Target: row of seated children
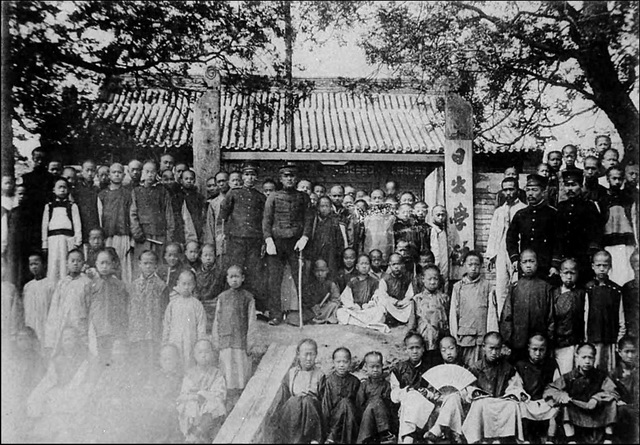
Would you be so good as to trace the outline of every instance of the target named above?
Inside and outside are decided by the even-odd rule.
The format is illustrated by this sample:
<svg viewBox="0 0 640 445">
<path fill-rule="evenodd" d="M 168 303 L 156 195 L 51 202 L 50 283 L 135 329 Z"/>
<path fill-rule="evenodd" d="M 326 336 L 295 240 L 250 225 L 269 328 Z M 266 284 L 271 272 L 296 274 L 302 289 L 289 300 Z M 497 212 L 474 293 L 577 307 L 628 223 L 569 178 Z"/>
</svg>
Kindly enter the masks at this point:
<svg viewBox="0 0 640 445">
<path fill-rule="evenodd" d="M 503 354 L 503 338 L 498 332 L 488 332 L 482 340 L 483 357 L 469 367 L 461 362 L 455 338 L 448 336 L 441 339 L 437 356 L 426 351 L 421 334 L 409 330 L 403 341 L 409 358 L 392 366 L 388 374 L 383 373 L 384 360 L 381 353 L 374 351 L 367 353 L 361 362 L 367 377 L 360 381 L 352 373 L 351 352 L 344 346 L 333 351 L 333 372 L 327 377 L 316 364 L 317 344 L 313 339 L 304 339 L 298 343 L 296 364 L 285 377 L 278 398 L 278 408 L 271 422 L 276 430 L 278 443 L 396 443 L 513 443 L 559 443 L 560 437 L 568 443 L 595 436 L 609 444 L 616 435 L 621 440 L 638 440 L 636 418 L 638 407 L 637 345 L 635 339 L 626 336 L 619 342 L 618 351 L 622 359 L 619 368 L 611 376 L 594 366 L 595 346 L 586 342 L 576 349 L 577 369 L 562 375 L 553 358 L 548 354 L 547 339 L 538 333 L 529 338 L 528 356 L 511 366 Z M 448 365 L 431 377 L 427 371 L 440 365 Z"/>
</svg>

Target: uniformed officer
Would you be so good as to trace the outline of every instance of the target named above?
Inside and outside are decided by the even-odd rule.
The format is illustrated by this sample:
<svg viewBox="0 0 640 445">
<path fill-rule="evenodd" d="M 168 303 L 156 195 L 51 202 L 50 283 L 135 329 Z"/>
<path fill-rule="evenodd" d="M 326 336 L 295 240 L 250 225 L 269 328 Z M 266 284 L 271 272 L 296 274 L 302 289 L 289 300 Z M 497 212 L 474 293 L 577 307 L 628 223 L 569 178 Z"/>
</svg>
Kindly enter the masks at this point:
<svg viewBox="0 0 640 445">
<path fill-rule="evenodd" d="M 526 249 L 531 249 L 538 255 L 538 274 L 542 277 L 550 277 L 557 274 L 560 260 L 560 253 L 556 234 L 557 210 L 547 204 L 544 200 L 544 193 L 546 186 L 546 178 L 536 174 L 528 175 L 525 189 L 528 207 L 520 210 L 515 214 L 507 232 L 506 240 L 508 253 L 514 269 L 516 271 L 520 252 Z"/>
<path fill-rule="evenodd" d="M 263 244 L 262 221 L 266 199 L 264 195 L 255 188 L 258 170 L 254 164 L 248 163 L 242 167 L 242 173 L 243 187 L 230 189 L 220 207 L 220 217 L 223 222 L 227 250 L 226 250 L 224 271 L 233 264 L 243 268 L 246 279 L 245 283 L 247 288 L 256 298 L 256 309 L 261 312 L 267 310 L 262 284 L 262 264 L 260 256 Z"/>
<path fill-rule="evenodd" d="M 297 168 L 291 164 L 286 164 L 279 169 L 280 178 L 283 188 L 270 194 L 266 201 L 262 222 L 262 230 L 266 246 L 270 320 L 269 324 L 278 326 L 282 321 L 281 294 L 280 290 L 285 262 L 289 263 L 292 272 L 298 270 L 298 253 L 303 251 L 311 234 L 313 216 L 311 208 L 309 194 L 295 190 Z M 292 274 L 297 287 L 297 273 Z"/>
<path fill-rule="evenodd" d="M 582 185 L 584 177 L 582 170 L 566 170 L 561 173 L 567 199 L 558 203 L 557 228 L 561 258 L 574 258 L 578 261 L 579 271 L 579 283 L 587 283 L 592 277 L 592 271 L 590 259 L 591 255 L 600 249 L 602 229 L 598 210 L 595 203 L 585 198 L 582 189 Z"/>
</svg>

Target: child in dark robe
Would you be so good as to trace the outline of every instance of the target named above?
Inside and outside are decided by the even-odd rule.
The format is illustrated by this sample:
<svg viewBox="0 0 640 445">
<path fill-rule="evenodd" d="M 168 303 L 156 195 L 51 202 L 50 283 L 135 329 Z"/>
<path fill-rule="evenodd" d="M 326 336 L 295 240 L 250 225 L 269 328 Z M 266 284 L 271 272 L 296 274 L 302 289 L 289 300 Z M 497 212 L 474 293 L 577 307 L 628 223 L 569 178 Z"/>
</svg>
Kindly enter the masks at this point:
<svg viewBox="0 0 640 445">
<path fill-rule="evenodd" d="M 415 225 L 420 241 L 418 245 L 420 248 L 419 252 L 422 253 L 430 250 L 430 240 L 431 228 L 426 219 L 429 207 L 424 201 L 417 201 L 413 207 L 413 215 L 415 219 Z"/>
<path fill-rule="evenodd" d="M 370 260 L 367 255 L 363 254 L 358 257 L 356 268 L 358 275 L 350 280 L 340 297 L 341 307 L 336 311 L 336 315 L 340 324 L 351 324 L 378 329 L 384 320 L 384 313 L 383 308 L 377 306 L 372 298 L 378 287 L 379 281 L 370 274 Z"/>
<path fill-rule="evenodd" d="M 510 362 L 514 363 L 527 357 L 527 347 L 528 339 L 535 333 L 545 333 L 548 338 L 553 338 L 552 312 L 553 308 L 552 286 L 547 282 L 536 276 L 538 265 L 537 256 L 534 251 L 527 249 L 521 253 L 519 262 L 522 274 L 519 280 L 510 287 L 500 319 L 500 332 L 504 338 L 507 345 L 511 350 Z"/>
<path fill-rule="evenodd" d="M 449 297 L 440 290 L 440 272 L 436 265 L 432 265 L 425 268 L 422 273 L 422 280 L 425 287 L 424 291 L 416 295 L 413 299 L 415 306 L 412 318 L 408 324 L 411 329 L 420 333 L 424 338 L 427 351 L 439 349 L 439 340 L 449 334 L 448 312 L 449 306 Z"/>
<path fill-rule="evenodd" d="M 340 226 L 340 222 L 338 216 L 332 212 L 332 203 L 330 197 L 326 196 L 319 199 L 317 209 L 317 213 L 313 221 L 311 238 L 309 239 L 308 253 L 305 249 L 305 254 L 310 260 L 314 262 L 319 259 L 324 260 L 329 268 L 329 275 L 330 279 L 335 280 L 338 276 L 338 270 L 340 266 L 341 253 L 344 247 L 344 241 Z"/>
<path fill-rule="evenodd" d="M 344 291 L 347 284 L 351 279 L 357 275 L 357 272 L 355 268 L 356 260 L 356 251 L 352 248 L 347 248 L 343 250 L 342 257 L 342 265 L 338 272 L 336 283 L 338 286 L 340 292 Z"/>
<path fill-rule="evenodd" d="M 640 313 L 639 282 L 640 284 L 639 273 L 640 265 L 638 248 L 636 249 L 630 257 L 630 263 L 634 273 L 634 278 L 623 285 L 622 292 L 622 297 L 626 328 L 626 334 L 636 338 L 640 337 L 639 317 Z"/>
<path fill-rule="evenodd" d="M 383 262 L 383 255 L 381 251 L 377 249 L 375 249 L 371 251 L 370 250 L 369 255 L 371 264 L 371 268 L 370 273 L 376 279 L 380 280 L 384 274 L 386 268 Z"/>
<path fill-rule="evenodd" d="M 297 364 L 289 370 L 283 381 L 277 399 L 279 403 L 275 412 L 279 414 L 273 417 L 276 429 L 277 443 L 292 443 L 297 444 L 314 442 L 321 443 L 325 436 L 325 424 L 322 412 L 322 400 L 325 392 L 326 378 L 320 368 L 316 366 L 317 344 L 314 340 L 307 338 L 299 342 L 297 348 Z"/>
<path fill-rule="evenodd" d="M 327 435 L 325 443 L 353 443 L 357 439 L 358 433 L 359 418 L 356 406 L 356 397 L 358 393 L 360 382 L 355 376 L 350 373 L 351 361 L 351 352 L 346 347 L 339 347 L 333 353 L 334 372 L 327 377 L 324 395 L 322 401 L 322 409 L 327 428 Z"/>
<path fill-rule="evenodd" d="M 615 367 L 615 350 L 617 339 L 624 335 L 624 317 L 621 288 L 615 283 L 609 279 L 609 273 L 611 269 L 611 256 L 607 251 L 603 250 L 593 255 L 592 262 L 592 267 L 595 273 L 595 279 L 586 284 L 585 313 L 586 329 L 586 341 L 594 344 L 596 349 L 595 366 L 606 372 L 612 372 Z"/>
<path fill-rule="evenodd" d="M 414 244 L 417 248 L 419 253 L 421 250 L 421 237 L 412 215 L 412 206 L 409 204 L 401 204 L 398 209 L 393 227 L 394 235 L 394 240 L 396 244 L 400 241 L 406 241 Z"/>
<path fill-rule="evenodd" d="M 110 250 L 115 260 L 114 269 L 116 275 L 118 279 L 122 279 L 122 271 L 120 259 L 114 247 L 107 247 L 105 240 L 105 231 L 101 228 L 90 229 L 88 243 L 86 246 L 86 259 L 83 271 L 92 279 L 97 273 L 95 268 L 96 264 L 97 255 L 101 250 L 108 249 Z"/>
<path fill-rule="evenodd" d="M 253 349 L 256 341 L 256 315 L 255 302 L 252 294 L 242 287 L 245 277 L 241 266 L 233 265 L 227 269 L 227 282 L 231 288 L 221 293 L 217 298 L 215 316 L 212 327 L 212 339 L 214 347 L 219 351 L 219 365 L 225 377 L 229 405 L 233 404 L 239 397 L 252 375 L 252 360 L 249 354 Z"/>
<path fill-rule="evenodd" d="M 412 300 L 415 293 L 412 281 L 412 277 L 406 272 L 404 260 L 398 253 L 394 253 L 389 258 L 389 268 L 380 281 L 378 289 L 376 293 L 378 300 L 383 306 L 387 315 L 387 321 L 403 323 L 404 324 L 408 322 L 411 316 L 413 309 L 413 304 Z"/>
<path fill-rule="evenodd" d="M 563 285 L 553 290 L 553 325 L 555 350 L 554 355 L 562 375 L 573 369 L 573 361 L 575 353 L 575 348 L 584 338 L 584 312 L 585 290 L 576 288 L 576 283 L 578 279 L 578 265 L 574 259 L 565 259 L 560 266 L 560 278 Z"/>
<path fill-rule="evenodd" d="M 312 319 L 314 323 L 321 324 L 327 323 L 335 325 L 338 321 L 335 313 L 339 306 L 340 296 L 338 287 L 334 282 L 329 279 L 329 269 L 327 263 L 322 259 L 317 259 L 314 265 L 313 278 L 307 283 L 303 292 L 303 316 L 306 321 Z M 288 316 L 288 323 L 290 321 Z"/>
<path fill-rule="evenodd" d="M 617 350 L 620 360 L 611 376 L 617 387 L 617 391 L 620 395 L 620 399 L 617 403 L 617 420 L 615 428 L 616 436 L 618 436 L 619 443 L 638 443 L 639 439 L 638 430 L 638 426 L 640 395 L 638 361 L 637 339 L 629 336 L 624 336 L 619 340 Z"/>
<path fill-rule="evenodd" d="M 361 381 L 356 398 L 356 402 L 361 418 L 357 440 L 357 444 L 370 443 L 390 444 L 396 443 L 397 439 L 393 432 L 395 430 L 393 410 L 391 399 L 391 388 L 390 384 L 383 374 L 383 355 L 379 352 L 373 351 L 366 354 L 364 358 L 364 365 L 367 376 Z"/>
<path fill-rule="evenodd" d="M 596 347 L 590 343 L 582 343 L 576 348 L 575 369 L 563 375 L 552 383 L 545 389 L 544 398 L 550 400 L 555 404 L 561 406 L 561 411 L 559 419 L 562 423 L 565 435 L 569 444 L 577 444 L 576 436 L 578 432 L 591 435 L 601 435 L 603 428 L 605 435 L 605 443 L 612 443 L 612 427 L 616 420 L 616 409 L 615 402 L 619 397 L 616 391 L 616 385 L 607 375 L 606 371 L 594 367 L 596 354 Z"/>
<path fill-rule="evenodd" d="M 173 290 L 177 283 L 178 278 L 180 274 L 184 269 L 182 258 L 183 254 L 181 245 L 177 243 L 170 243 L 165 247 L 164 258 L 165 264 L 159 267 L 158 272 L 159 277 L 165 282 L 166 287 L 165 291 L 166 295 L 165 299 L 168 300 Z"/>
<path fill-rule="evenodd" d="M 218 296 L 214 293 L 217 288 L 218 276 L 217 268 L 215 267 L 216 263 L 215 247 L 211 244 L 204 244 L 201 253 L 201 267 L 196 272 L 196 280 L 197 284 L 196 289 L 196 294 L 200 301 L 207 301 L 212 300 Z"/>
<path fill-rule="evenodd" d="M 195 274 L 200 268 L 202 263 L 200 259 L 201 250 L 198 242 L 194 241 L 190 241 L 185 244 L 185 266 L 191 269 Z"/>
</svg>

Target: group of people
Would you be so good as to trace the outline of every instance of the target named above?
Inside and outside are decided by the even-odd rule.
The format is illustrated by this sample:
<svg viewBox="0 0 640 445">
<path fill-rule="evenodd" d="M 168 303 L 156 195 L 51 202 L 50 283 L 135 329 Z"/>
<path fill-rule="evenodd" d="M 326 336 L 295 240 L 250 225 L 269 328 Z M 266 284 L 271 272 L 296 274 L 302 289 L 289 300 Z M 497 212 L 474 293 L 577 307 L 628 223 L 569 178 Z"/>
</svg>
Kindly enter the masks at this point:
<svg viewBox="0 0 640 445">
<path fill-rule="evenodd" d="M 455 283 L 450 278 L 451 259 L 447 239 L 447 211 L 443 205 L 430 206 L 392 180 L 370 192 L 336 184 L 329 188 L 298 177 L 295 165 L 282 165 L 277 182 L 267 178 L 258 190 L 258 168 L 250 163 L 231 173 L 222 171 L 207 180 L 205 195 L 197 190 L 195 172 L 166 154 L 159 160 L 98 167 L 93 160 L 83 161 L 80 171 L 47 160 L 42 149 L 33 152 L 34 169 L 16 186 L 13 176 L 2 177 L 2 350 L 13 363 L 3 377 L 15 379 L 13 395 L 15 428 L 31 439 L 66 439 L 108 430 L 99 410 L 113 407 L 119 391 L 138 394 L 150 408 L 137 430 L 158 441 L 210 442 L 250 378 L 256 355 L 256 322 L 260 317 L 274 327 L 282 323 L 349 324 L 385 332 L 401 324 L 409 330 L 404 342 L 409 357 L 384 375 L 382 354 L 373 350 L 360 361 L 368 376 L 362 383 L 352 375 L 351 351 L 344 346 L 333 352 L 334 372 L 326 378 L 316 364 L 317 346 L 310 338 L 299 342 L 297 362 L 283 383 L 275 428 L 282 442 L 403 443 L 415 441 L 554 440 L 562 434 L 569 442 L 588 433 L 610 442 L 615 434 L 638 435 L 633 426 L 638 414 L 637 340 L 638 336 L 638 166 L 613 163 L 612 149 L 596 141 L 600 156 L 586 157 L 583 170 L 576 167 L 574 145 L 552 153 L 520 190 L 517 169 L 507 169 L 499 191 L 486 252 L 467 251 L 461 261 L 465 276 Z M 424 373 L 442 364 L 455 366 L 453 374 L 471 371 L 472 380 L 450 392 L 425 379 Z M 133 357 L 137 372 L 122 381 L 124 356 Z M 482 273 L 483 264 L 496 272 L 495 286 Z M 301 290 L 302 307 L 290 297 Z M 96 393 L 100 402 L 87 409 Z M 124 415 L 118 425 L 132 421 Z"/>
</svg>

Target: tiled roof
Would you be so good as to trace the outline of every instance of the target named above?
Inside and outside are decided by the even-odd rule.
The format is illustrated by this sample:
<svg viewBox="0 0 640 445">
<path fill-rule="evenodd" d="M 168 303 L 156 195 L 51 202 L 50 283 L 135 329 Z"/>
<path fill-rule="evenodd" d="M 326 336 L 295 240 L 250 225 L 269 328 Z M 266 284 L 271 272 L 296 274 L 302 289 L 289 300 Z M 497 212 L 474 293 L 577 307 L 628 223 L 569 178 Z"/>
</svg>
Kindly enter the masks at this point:
<svg viewBox="0 0 640 445">
<path fill-rule="evenodd" d="M 438 154 L 444 151 L 444 116 L 442 96 L 433 96 L 408 92 L 376 93 L 361 97 L 344 91 L 329 90 L 325 88 L 312 91 L 306 99 L 302 101 L 294 114 L 295 152 L 415 154 Z M 129 84 L 110 84 L 88 114 L 86 119 L 106 121 L 116 125 L 131 135 L 141 146 L 165 148 L 191 147 L 192 142 L 193 111 L 196 102 L 202 93 L 203 89 L 173 91 L 157 88 L 137 88 Z M 277 92 L 261 92 L 245 95 L 222 88 L 221 97 L 221 147 L 223 151 L 256 151 L 285 152 L 284 95 Z M 507 148 L 478 139 L 475 145 L 475 152 L 522 151 L 536 150 L 535 142 L 526 139 L 514 146 Z M 507 142 L 518 135 L 507 125 L 503 125 L 491 131 L 490 137 Z M 258 114 L 256 105 L 273 104 L 273 116 Z M 265 122 L 260 129 L 259 121 Z"/>
</svg>

